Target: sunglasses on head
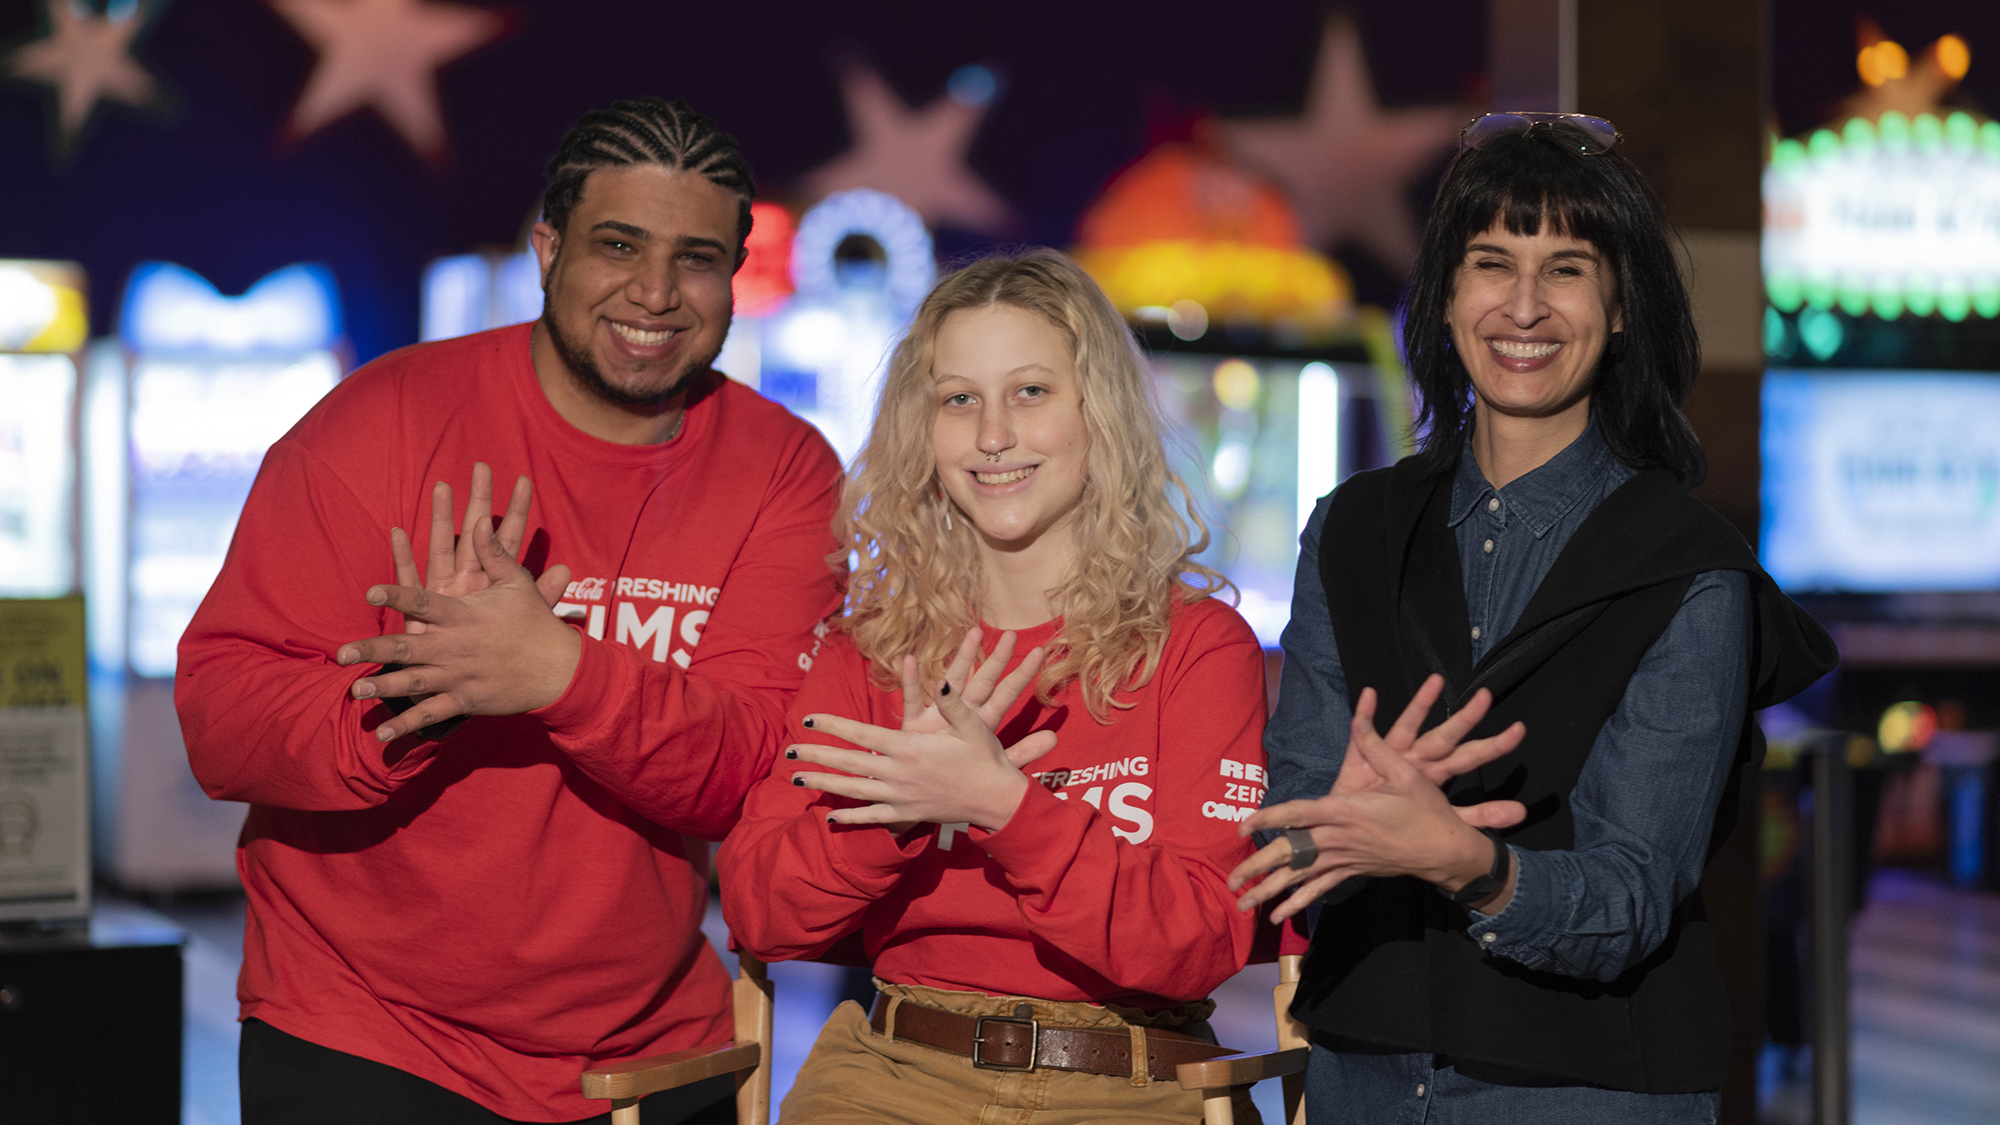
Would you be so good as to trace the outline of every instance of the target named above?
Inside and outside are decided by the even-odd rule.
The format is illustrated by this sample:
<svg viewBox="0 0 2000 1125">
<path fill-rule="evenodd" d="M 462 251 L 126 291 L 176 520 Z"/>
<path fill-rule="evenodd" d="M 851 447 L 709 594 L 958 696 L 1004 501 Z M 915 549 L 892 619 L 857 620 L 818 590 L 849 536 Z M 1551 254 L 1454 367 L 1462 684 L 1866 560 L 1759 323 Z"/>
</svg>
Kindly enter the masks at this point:
<svg viewBox="0 0 2000 1125">
<path fill-rule="evenodd" d="M 1573 113 L 1507 112 L 1486 114 L 1469 122 L 1460 133 L 1460 149 L 1477 149 L 1499 136 L 1515 134 L 1531 134 L 1539 130 L 1553 132 L 1552 126 L 1559 123 L 1572 126 L 1583 134 L 1582 140 L 1567 138 L 1578 152 L 1586 156 L 1607 153 L 1623 138 L 1615 126 L 1603 118 Z"/>
</svg>

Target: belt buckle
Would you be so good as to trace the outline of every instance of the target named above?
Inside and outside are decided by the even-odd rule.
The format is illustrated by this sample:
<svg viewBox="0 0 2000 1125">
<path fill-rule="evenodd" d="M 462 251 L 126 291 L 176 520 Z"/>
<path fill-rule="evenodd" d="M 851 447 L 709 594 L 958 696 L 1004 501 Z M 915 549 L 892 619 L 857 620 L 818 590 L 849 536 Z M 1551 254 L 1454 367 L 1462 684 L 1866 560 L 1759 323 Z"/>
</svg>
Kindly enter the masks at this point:
<svg viewBox="0 0 2000 1125">
<path fill-rule="evenodd" d="M 974 1068 L 1010 1071 L 1032 1071 L 1037 1067 L 1039 1044 L 1039 1023 L 1037 1019 L 1011 1016 L 981 1016 L 975 1018 L 971 1057 Z M 982 1047 L 985 1041 L 984 1028 L 987 1023 L 1015 1024 L 1025 1026 L 1030 1030 L 1029 1059 L 1025 1065 L 1019 1066 L 989 1062 L 982 1058 Z"/>
</svg>

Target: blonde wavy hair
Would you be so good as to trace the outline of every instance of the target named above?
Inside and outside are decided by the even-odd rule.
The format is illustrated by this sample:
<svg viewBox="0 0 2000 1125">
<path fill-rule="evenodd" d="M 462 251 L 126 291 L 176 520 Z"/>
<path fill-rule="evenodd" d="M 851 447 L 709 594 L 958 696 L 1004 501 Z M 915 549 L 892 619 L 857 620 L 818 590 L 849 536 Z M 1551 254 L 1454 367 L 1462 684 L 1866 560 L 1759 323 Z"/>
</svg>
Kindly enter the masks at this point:
<svg viewBox="0 0 2000 1125">
<path fill-rule="evenodd" d="M 1040 315 L 1064 334 L 1073 359 L 1088 442 L 1085 481 L 1076 516 L 1074 557 L 1051 597 L 1064 619 L 1035 688 L 1043 703 L 1072 679 L 1080 682 L 1087 711 L 1101 724 L 1125 706 L 1114 693 L 1145 685 L 1158 667 L 1175 602 L 1203 599 L 1230 585 L 1222 575 L 1194 560 L 1210 539 L 1192 492 L 1169 465 L 1160 414 L 1134 337 L 1103 292 L 1074 261 L 1052 249 L 977 260 L 940 281 L 919 307 L 911 328 L 892 355 L 869 439 L 847 479 L 834 532 L 858 562 L 851 574 L 842 624 L 885 689 L 900 685 L 902 656 L 915 655 L 922 683 L 937 684 L 966 631 L 978 622 L 973 593 L 983 588 L 976 532 L 962 513 L 950 528 L 931 438 L 937 402 L 932 373 L 935 339 L 944 322 L 956 312 L 1002 304 Z"/>
</svg>

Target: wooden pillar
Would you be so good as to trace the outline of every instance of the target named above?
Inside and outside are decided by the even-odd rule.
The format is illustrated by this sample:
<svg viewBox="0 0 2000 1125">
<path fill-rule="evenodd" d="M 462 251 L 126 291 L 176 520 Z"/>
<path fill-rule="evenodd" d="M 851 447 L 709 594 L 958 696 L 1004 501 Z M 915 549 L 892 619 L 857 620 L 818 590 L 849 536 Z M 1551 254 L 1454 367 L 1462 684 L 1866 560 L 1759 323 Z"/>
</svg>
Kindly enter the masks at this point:
<svg viewBox="0 0 2000 1125">
<path fill-rule="evenodd" d="M 1762 137 L 1768 104 L 1768 0 L 1491 0 L 1490 78 L 1495 110 L 1534 109 L 1589 113 L 1615 122 L 1625 137 L 1621 150 L 1644 172 L 1683 237 L 1704 363 L 1687 409 L 1709 458 L 1709 480 L 1697 493 L 1755 543 L 1759 517 L 1759 435 L 1764 300 L 1760 266 Z M 1755 1123 L 1755 1060 L 1765 1029 L 1764 933 L 1757 853 L 1759 795 L 1754 784 L 1739 797 L 1740 822 L 1706 872 L 1703 888 L 1728 977 L 1734 1021 L 1731 1074 L 1724 1089 L 1723 1122 Z"/>
</svg>

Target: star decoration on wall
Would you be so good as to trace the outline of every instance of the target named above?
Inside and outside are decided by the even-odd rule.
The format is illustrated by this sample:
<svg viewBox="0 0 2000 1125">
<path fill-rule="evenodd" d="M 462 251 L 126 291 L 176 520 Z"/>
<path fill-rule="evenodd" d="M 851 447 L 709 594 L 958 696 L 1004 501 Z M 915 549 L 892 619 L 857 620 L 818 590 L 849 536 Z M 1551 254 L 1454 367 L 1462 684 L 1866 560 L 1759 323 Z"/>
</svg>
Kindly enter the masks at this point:
<svg viewBox="0 0 2000 1125">
<path fill-rule="evenodd" d="M 509 17 L 498 11 L 428 0 L 270 0 L 271 7 L 320 55 L 285 129 L 288 139 L 302 139 L 363 108 L 374 110 L 417 154 L 435 163 L 447 155 L 447 140 L 435 81 L 439 68 L 500 37 L 508 29 Z"/>
<path fill-rule="evenodd" d="M 100 101 L 114 100 L 142 108 L 154 99 L 159 89 L 151 74 L 133 58 L 132 44 L 151 13 L 147 5 L 138 2 L 114 3 L 105 13 L 79 12 L 66 0 L 44 0 L 49 35 L 20 48 L 7 60 L 6 69 L 17 77 L 50 85 L 55 90 L 58 128 L 64 149 L 75 142 Z"/>
<path fill-rule="evenodd" d="M 1405 197 L 1405 188 L 1453 142 L 1470 113 L 1463 107 L 1448 106 L 1382 110 L 1376 99 L 1359 35 L 1350 19 L 1336 16 L 1325 24 L 1303 115 L 1294 119 L 1241 120 L 1222 124 L 1226 144 L 1240 161 L 1274 178 L 1292 197 L 1307 242 L 1329 250 L 1346 243 L 1356 243 L 1386 265 L 1405 272 L 1416 263 L 1419 233 Z"/>
<path fill-rule="evenodd" d="M 943 95 L 921 110 L 911 110 L 874 69 L 858 65 L 847 70 L 840 82 L 852 143 L 850 150 L 807 174 L 802 185 L 813 197 L 862 186 L 896 195 L 933 227 L 951 227 L 979 233 L 999 233 L 1012 221 L 1009 206 L 968 167 L 965 158 L 988 107 L 984 101 Z"/>
</svg>

